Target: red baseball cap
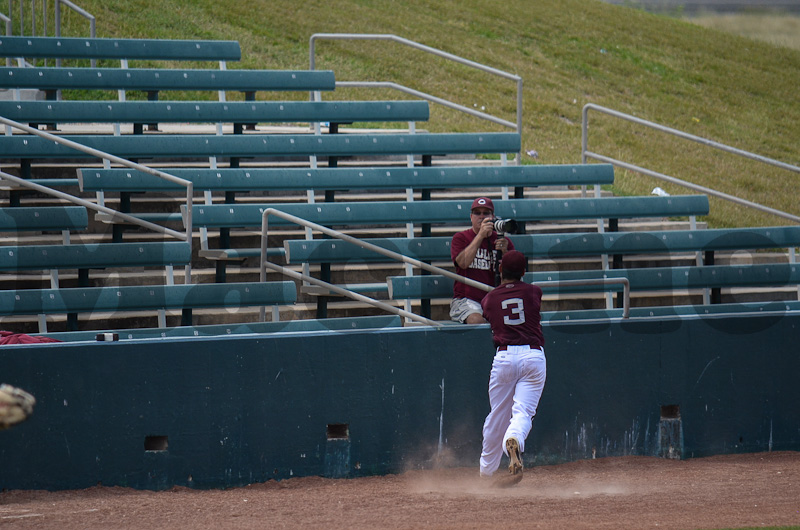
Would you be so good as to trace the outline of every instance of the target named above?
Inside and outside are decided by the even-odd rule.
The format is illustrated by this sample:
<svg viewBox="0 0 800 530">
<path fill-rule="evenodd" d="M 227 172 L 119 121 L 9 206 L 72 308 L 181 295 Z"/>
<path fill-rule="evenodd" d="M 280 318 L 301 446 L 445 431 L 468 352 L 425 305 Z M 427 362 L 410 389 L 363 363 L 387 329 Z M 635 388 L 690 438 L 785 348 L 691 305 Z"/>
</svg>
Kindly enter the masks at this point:
<svg viewBox="0 0 800 530">
<path fill-rule="evenodd" d="M 527 260 L 521 252 L 515 250 L 511 250 L 504 254 L 501 261 L 503 271 L 513 274 L 524 274 L 527 267 Z"/>
<path fill-rule="evenodd" d="M 479 197 L 474 200 L 471 207 L 471 210 L 481 207 L 489 208 L 494 213 L 494 208 L 492 200 L 486 197 Z"/>
</svg>

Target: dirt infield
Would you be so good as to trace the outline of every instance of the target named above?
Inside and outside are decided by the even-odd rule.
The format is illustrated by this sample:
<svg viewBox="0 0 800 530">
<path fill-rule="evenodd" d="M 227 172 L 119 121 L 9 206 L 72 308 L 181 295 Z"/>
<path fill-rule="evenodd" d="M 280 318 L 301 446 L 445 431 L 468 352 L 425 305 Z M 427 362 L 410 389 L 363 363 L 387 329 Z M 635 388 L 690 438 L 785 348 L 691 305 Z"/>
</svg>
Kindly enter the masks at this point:
<svg viewBox="0 0 800 530">
<path fill-rule="evenodd" d="M 628 528 L 689 529 L 800 525 L 800 452 L 775 452 L 672 461 L 646 457 L 609 458 L 529 468 L 520 484 L 507 490 L 492 489 L 476 477 L 477 469 L 412 470 L 399 475 L 335 480 L 311 476 L 226 490 L 202 491 L 178 488 L 163 492 L 140 491 L 123 488 L 95 487 L 75 492 L 13 491 L 0 493 L 0 528 L 118 529 L 215 528 L 255 529 L 259 528 L 483 528 L 612 529 Z"/>
</svg>

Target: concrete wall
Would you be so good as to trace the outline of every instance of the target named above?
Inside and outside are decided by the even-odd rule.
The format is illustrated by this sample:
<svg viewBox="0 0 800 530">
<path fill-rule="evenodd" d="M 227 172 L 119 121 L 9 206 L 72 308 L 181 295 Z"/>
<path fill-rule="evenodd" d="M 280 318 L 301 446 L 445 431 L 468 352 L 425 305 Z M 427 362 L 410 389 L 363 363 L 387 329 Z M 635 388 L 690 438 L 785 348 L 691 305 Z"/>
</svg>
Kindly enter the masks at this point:
<svg viewBox="0 0 800 530">
<path fill-rule="evenodd" d="M 486 387 L 493 352 L 488 327 L 456 326 L 437 331 L 423 328 L 232 337 L 12 346 L 0 348 L 0 380 L 27 389 L 39 400 L 32 418 L 0 435 L 0 489 L 67 489 L 103 484 L 162 490 L 176 484 L 199 488 L 232 486 L 305 475 L 358 476 L 440 465 L 477 466 L 483 419 L 488 410 Z M 799 371 L 800 314 L 726 318 L 691 318 L 643 322 L 547 325 L 548 380 L 524 459 L 533 465 L 615 455 L 671 455 L 685 457 L 773 450 L 800 450 L 800 387 L 794 382 Z"/>
</svg>

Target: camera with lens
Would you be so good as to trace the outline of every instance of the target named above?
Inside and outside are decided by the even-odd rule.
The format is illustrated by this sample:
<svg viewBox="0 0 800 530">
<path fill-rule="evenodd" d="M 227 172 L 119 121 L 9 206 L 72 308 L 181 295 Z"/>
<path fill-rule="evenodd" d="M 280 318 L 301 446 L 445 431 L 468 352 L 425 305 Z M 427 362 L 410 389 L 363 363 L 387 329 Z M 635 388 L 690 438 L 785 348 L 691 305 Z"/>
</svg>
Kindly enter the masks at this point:
<svg viewBox="0 0 800 530">
<path fill-rule="evenodd" d="M 517 229 L 517 222 L 512 219 L 499 219 L 495 218 L 493 221 L 493 225 L 494 229 L 498 234 L 502 234 L 507 232 L 512 233 L 516 233 Z"/>
</svg>

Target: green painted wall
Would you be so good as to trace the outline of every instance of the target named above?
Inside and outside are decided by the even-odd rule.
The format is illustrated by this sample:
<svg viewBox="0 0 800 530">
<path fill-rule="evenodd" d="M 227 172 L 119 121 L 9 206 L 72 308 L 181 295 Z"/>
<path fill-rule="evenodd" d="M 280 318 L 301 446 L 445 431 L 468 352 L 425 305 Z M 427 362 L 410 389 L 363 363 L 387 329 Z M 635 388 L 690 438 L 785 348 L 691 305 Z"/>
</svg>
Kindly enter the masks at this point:
<svg viewBox="0 0 800 530">
<path fill-rule="evenodd" d="M 6 346 L 0 348 L 0 381 L 23 387 L 38 398 L 34 415 L 25 423 L 0 433 L 0 489 L 67 489 L 104 484 L 157 490 L 179 485 L 202 488 L 232 486 L 305 475 L 360 476 L 444 464 L 477 467 L 483 419 L 488 411 L 486 389 L 493 350 L 488 327 L 455 326 L 440 330 L 417 328 L 252 336 Z M 684 457 L 772 450 L 800 450 L 800 389 L 794 380 L 800 371 L 800 314 L 727 318 L 695 318 L 603 324 L 559 324 L 545 327 L 548 380 L 524 459 L 532 465 L 612 455 L 659 455 L 661 406 L 679 405 Z M 145 450 L 146 437 L 167 437 L 167 450 Z"/>
</svg>

